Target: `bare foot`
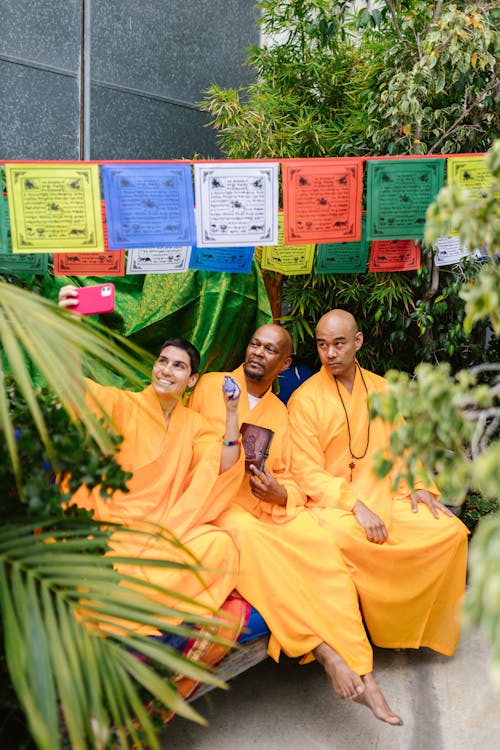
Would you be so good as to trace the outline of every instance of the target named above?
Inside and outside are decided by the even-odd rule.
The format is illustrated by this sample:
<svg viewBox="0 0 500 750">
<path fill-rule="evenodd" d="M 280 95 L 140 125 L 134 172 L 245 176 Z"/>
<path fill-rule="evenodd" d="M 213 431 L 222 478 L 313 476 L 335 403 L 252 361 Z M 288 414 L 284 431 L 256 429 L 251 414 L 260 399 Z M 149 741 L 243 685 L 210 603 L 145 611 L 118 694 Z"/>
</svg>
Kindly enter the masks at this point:
<svg viewBox="0 0 500 750">
<path fill-rule="evenodd" d="M 399 726 L 403 725 L 402 719 L 391 711 L 380 688 L 376 682 L 372 672 L 362 677 L 365 689 L 363 694 L 354 699 L 358 702 L 369 707 L 377 718 L 392 725 Z"/>
<path fill-rule="evenodd" d="M 313 652 L 317 660 L 324 668 L 336 694 L 343 699 L 350 700 L 356 699 L 364 693 L 365 687 L 362 678 L 350 669 L 342 657 L 329 646 L 325 643 L 321 643 Z"/>
</svg>

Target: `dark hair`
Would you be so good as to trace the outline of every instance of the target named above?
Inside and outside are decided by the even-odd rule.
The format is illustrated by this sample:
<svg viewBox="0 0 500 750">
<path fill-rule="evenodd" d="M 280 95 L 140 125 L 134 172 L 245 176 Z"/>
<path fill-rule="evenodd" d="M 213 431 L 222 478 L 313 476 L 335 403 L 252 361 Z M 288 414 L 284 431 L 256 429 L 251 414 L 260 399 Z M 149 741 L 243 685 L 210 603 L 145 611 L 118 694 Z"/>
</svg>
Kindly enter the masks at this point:
<svg viewBox="0 0 500 750">
<path fill-rule="evenodd" d="M 164 348 L 171 346 L 184 350 L 189 355 L 191 368 L 191 374 L 197 374 L 200 366 L 200 353 L 192 343 L 181 337 L 170 337 L 160 346 L 159 355 Z"/>
</svg>

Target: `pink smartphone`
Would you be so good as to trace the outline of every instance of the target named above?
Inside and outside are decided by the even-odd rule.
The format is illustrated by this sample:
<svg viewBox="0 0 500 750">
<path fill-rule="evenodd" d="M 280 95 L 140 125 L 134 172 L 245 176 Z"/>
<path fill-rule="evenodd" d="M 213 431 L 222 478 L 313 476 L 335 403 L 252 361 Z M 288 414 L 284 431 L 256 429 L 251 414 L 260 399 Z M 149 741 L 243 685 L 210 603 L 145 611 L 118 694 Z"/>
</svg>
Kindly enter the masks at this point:
<svg viewBox="0 0 500 750">
<path fill-rule="evenodd" d="M 98 285 L 78 288 L 78 305 L 71 307 L 72 310 L 84 315 L 103 313 L 108 313 L 114 310 L 115 298 L 115 288 L 113 283 L 107 283 Z"/>
</svg>

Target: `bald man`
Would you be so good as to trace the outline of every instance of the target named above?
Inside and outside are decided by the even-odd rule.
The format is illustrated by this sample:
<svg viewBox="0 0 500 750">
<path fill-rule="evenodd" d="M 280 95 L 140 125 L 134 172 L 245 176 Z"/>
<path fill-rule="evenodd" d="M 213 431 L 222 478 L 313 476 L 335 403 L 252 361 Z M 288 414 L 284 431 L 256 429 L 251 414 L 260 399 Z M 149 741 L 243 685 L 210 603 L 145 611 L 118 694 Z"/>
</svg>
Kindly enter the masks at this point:
<svg viewBox="0 0 500 750">
<path fill-rule="evenodd" d="M 342 698 L 359 702 L 369 707 L 377 718 L 394 725 L 402 724 L 401 719 L 391 711 L 373 676 L 372 651 L 362 621 L 355 586 L 331 534 L 323 529 L 305 505 L 306 497 L 291 475 L 288 415 L 285 405 L 271 392 L 272 381 L 291 364 L 292 344 L 289 333 L 279 325 L 265 325 L 256 331 L 249 342 L 243 365 L 229 374 L 240 386 L 239 421 L 271 429 L 274 433 L 265 467 L 259 471 L 254 465 L 244 478 L 230 508 L 215 521 L 217 525 L 231 534 L 240 555 L 240 567 L 237 589 L 263 616 L 271 632 L 268 653 L 278 662 L 281 649 L 290 657 L 301 657 L 304 663 L 315 658 L 322 664 L 336 693 Z M 209 373 L 202 376 L 191 397 L 190 408 L 203 414 L 223 435 L 224 413 L 214 395 L 219 392 L 226 373 Z"/>
<path fill-rule="evenodd" d="M 317 516 L 339 546 L 356 585 L 366 626 L 374 644 L 386 648 L 418 648 L 424 646 L 451 656 L 458 645 L 460 630 L 460 607 L 465 589 L 467 543 L 468 530 L 440 501 L 436 485 L 425 487 L 417 481 L 412 488 L 402 481 L 393 489 L 398 466 L 384 479 L 375 476 L 372 468 L 375 453 L 389 445 L 391 428 L 380 418 L 369 420 L 368 394 L 387 391 L 385 379 L 360 367 L 355 356 L 363 344 L 363 336 L 353 316 L 345 310 L 332 310 L 321 318 L 316 329 L 316 344 L 322 368 L 293 393 L 289 403 L 293 474 L 308 496 L 307 505 Z"/>
</svg>

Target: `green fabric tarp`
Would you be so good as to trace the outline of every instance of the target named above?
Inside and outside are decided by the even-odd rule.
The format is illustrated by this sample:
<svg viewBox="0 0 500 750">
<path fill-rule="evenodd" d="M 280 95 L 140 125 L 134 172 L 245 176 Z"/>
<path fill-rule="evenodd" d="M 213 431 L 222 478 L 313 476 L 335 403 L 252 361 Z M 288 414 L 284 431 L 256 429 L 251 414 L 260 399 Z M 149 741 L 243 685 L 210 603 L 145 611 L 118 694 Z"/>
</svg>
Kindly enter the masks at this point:
<svg viewBox="0 0 500 750">
<path fill-rule="evenodd" d="M 164 340 L 171 336 L 181 336 L 189 340 L 199 349 L 202 361 L 201 371 L 233 369 L 241 363 L 249 339 L 256 328 L 272 321 L 271 307 L 258 264 L 254 261 L 250 274 L 238 274 L 195 271 L 173 274 L 130 275 L 122 277 L 45 277 L 42 286 L 42 295 L 57 301 L 59 288 L 67 283 L 82 286 L 111 282 L 115 284 L 115 312 L 99 317 L 100 322 L 154 354 L 158 352 Z"/>
</svg>

